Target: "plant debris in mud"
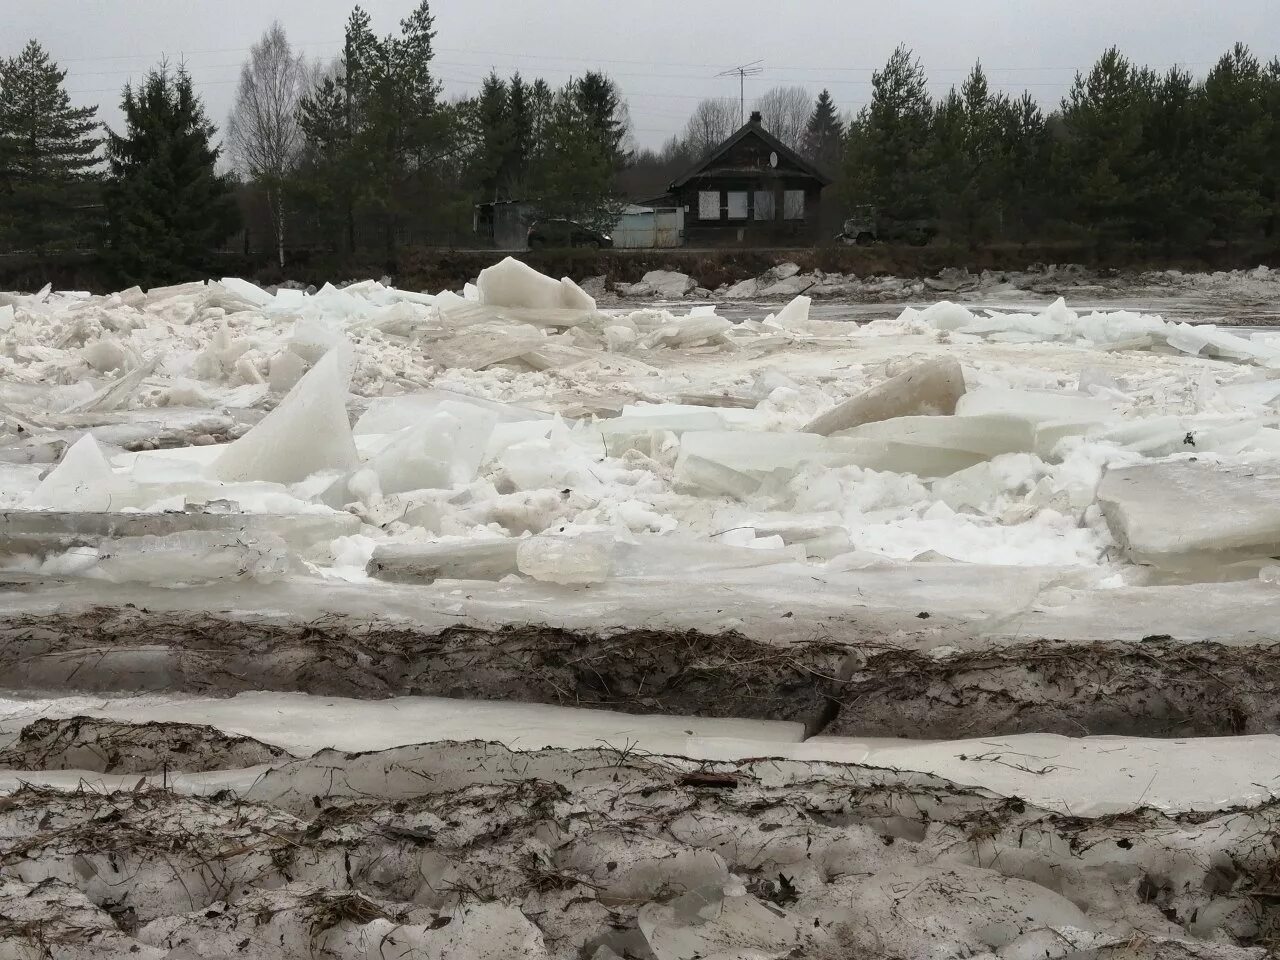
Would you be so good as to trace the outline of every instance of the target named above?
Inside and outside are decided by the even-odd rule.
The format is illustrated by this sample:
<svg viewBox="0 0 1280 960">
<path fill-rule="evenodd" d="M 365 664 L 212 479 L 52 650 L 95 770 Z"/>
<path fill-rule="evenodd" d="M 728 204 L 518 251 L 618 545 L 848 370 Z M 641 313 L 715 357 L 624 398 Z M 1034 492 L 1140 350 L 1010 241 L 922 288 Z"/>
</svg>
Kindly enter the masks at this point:
<svg viewBox="0 0 1280 960">
<path fill-rule="evenodd" d="M 598 750 L 514 753 L 490 744 L 445 743 L 362 754 L 327 753 L 278 765 L 245 790 L 198 798 L 146 787 L 114 792 L 23 787 L 0 803 L 0 916 L 18 918 L 0 929 L 0 949 L 36 951 L 55 941 L 62 957 L 161 956 L 180 948 L 201 956 L 290 957 L 651 957 L 668 960 L 747 950 L 760 957 L 1138 956 L 1238 960 L 1261 956 L 1280 915 L 1275 883 L 1279 818 L 1275 805 L 1178 817 L 1147 810 L 1100 818 L 1069 817 L 920 774 L 794 761 L 703 763 Z M 75 908 L 59 915 L 58 898 Z"/>
</svg>

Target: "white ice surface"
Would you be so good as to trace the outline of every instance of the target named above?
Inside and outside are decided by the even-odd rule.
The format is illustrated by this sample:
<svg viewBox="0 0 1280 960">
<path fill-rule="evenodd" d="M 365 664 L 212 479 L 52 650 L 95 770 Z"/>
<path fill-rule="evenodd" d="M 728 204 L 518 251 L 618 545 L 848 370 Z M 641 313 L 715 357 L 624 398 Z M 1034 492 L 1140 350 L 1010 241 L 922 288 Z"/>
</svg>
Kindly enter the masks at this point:
<svg viewBox="0 0 1280 960">
<path fill-rule="evenodd" d="M 570 748 L 612 746 L 621 749 L 632 747 L 651 753 L 682 753 L 689 738 L 739 738 L 770 750 L 800 741 L 804 731 L 799 723 L 654 715 L 641 715 L 533 704 L 418 697 L 366 700 L 266 692 L 240 694 L 229 699 L 150 695 L 124 698 L 74 697 L 26 700 L 0 698 L 0 743 L 37 718 L 83 715 L 132 722 L 163 721 L 210 725 L 229 733 L 249 736 L 301 756 L 329 748 L 358 752 L 419 743 L 475 739 L 502 743 L 513 749 L 534 750 L 549 746 Z"/>
<path fill-rule="evenodd" d="M 801 726 L 794 723 L 628 714 L 530 704 L 406 697 L 369 701 L 288 693 L 245 693 L 226 699 L 152 695 L 123 698 L 0 699 L 0 744 L 8 741 L 26 724 L 40 717 L 88 716 L 130 722 L 166 721 L 209 725 L 228 733 L 252 737 L 303 757 L 327 748 L 358 752 L 422 743 L 476 739 L 501 743 L 514 749 L 609 747 L 711 760 L 736 760 L 765 757 L 855 764 L 924 772 L 1073 815 L 1100 816 L 1145 806 L 1168 812 L 1218 810 L 1267 802 L 1280 794 L 1280 737 L 1269 735 L 1161 740 L 1125 737 L 1074 738 L 1036 734 L 935 742 L 819 736 L 803 742 Z M 184 775 L 184 779 L 211 789 L 244 781 L 246 774 Z M 74 786 L 78 778 L 70 773 L 37 774 L 39 781 Z M 88 780 L 114 781 L 100 774 L 87 774 Z M 117 778 L 130 787 L 138 779 Z"/>
</svg>

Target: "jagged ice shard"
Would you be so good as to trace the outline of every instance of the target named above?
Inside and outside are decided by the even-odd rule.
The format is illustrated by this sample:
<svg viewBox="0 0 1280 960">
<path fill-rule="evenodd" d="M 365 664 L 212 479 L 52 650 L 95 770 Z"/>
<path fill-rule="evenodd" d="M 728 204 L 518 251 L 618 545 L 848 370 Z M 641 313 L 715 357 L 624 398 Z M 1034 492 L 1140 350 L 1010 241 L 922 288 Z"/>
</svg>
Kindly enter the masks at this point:
<svg viewBox="0 0 1280 960">
<path fill-rule="evenodd" d="M 276 408 L 246 434 L 231 444 L 212 465 L 211 473 L 223 481 L 267 480 L 283 483 L 299 481 L 323 470 L 344 470 L 354 468 L 359 461 L 346 408 L 353 358 L 349 347 L 337 346 L 332 349 L 293 387 Z"/>
</svg>

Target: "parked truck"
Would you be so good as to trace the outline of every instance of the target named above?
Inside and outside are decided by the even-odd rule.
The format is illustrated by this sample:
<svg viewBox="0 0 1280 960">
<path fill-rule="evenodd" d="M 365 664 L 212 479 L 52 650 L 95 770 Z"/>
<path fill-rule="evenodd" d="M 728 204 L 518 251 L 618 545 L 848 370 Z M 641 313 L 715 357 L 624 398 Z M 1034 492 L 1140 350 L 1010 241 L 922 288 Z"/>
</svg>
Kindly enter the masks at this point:
<svg viewBox="0 0 1280 960">
<path fill-rule="evenodd" d="M 844 221 L 842 231 L 835 239 L 846 244 L 867 245 L 878 242 L 893 243 L 903 243 L 915 246 L 925 246 L 937 233 L 937 223 L 928 219 L 901 219 L 884 215 L 871 206 L 854 207 L 853 215 Z"/>
</svg>

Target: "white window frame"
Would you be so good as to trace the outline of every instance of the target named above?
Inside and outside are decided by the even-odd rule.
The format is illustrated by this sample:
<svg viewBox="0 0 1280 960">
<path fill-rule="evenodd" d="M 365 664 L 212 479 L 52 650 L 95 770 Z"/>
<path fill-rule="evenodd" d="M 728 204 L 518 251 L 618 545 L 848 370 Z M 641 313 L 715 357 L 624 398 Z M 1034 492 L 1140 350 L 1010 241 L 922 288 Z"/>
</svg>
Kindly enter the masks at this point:
<svg viewBox="0 0 1280 960">
<path fill-rule="evenodd" d="M 722 213 L 720 191 L 698 191 L 698 210 L 699 220 L 720 220 Z M 711 210 L 715 210 L 713 214 L 709 215 Z"/>
<path fill-rule="evenodd" d="M 725 207 L 726 211 L 726 219 L 733 220 L 748 220 L 750 215 L 750 191 L 742 190 L 726 191 Z"/>
</svg>

